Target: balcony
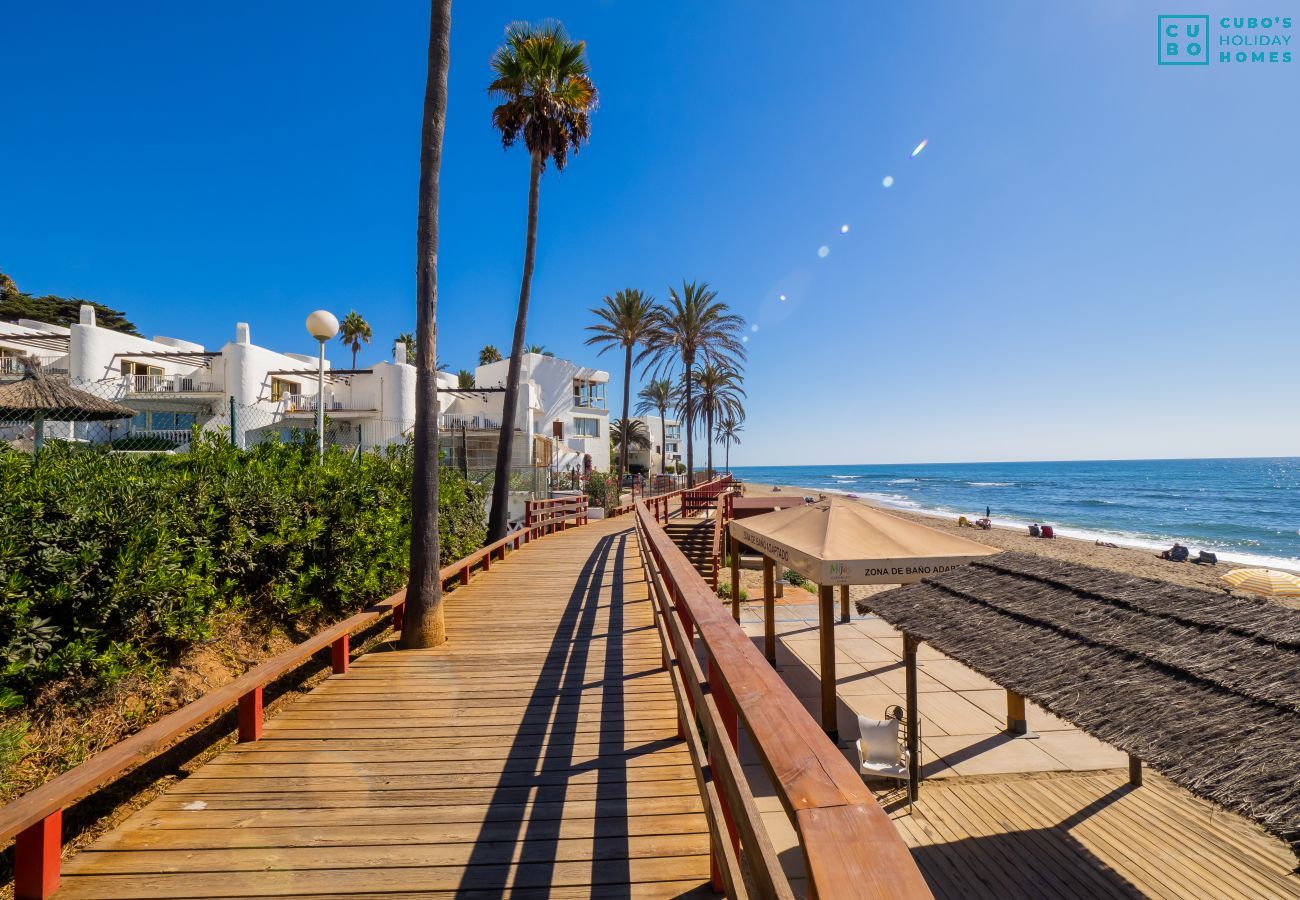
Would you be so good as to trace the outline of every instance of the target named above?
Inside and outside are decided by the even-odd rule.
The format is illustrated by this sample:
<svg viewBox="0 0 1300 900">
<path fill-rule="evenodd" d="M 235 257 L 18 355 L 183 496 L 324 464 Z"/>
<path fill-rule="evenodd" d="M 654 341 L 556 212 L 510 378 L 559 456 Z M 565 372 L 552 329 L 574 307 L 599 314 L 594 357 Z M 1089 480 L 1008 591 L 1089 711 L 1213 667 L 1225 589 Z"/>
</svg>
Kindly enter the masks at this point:
<svg viewBox="0 0 1300 900">
<path fill-rule="evenodd" d="M 191 375 L 143 375 L 138 374 L 126 376 L 127 388 L 129 394 L 181 394 L 220 393 L 223 386 L 211 381 L 205 381 Z"/>
<path fill-rule="evenodd" d="M 18 357 L 14 356 L 6 356 L 0 357 L 0 378 L 9 378 L 20 377 L 25 374 L 26 368 L 24 364 L 25 360 L 35 360 L 46 374 L 68 376 L 68 361 L 66 356 L 51 355 Z"/>
<path fill-rule="evenodd" d="M 439 428 L 446 430 L 500 430 L 501 422 L 477 415 L 471 416 L 452 414 L 442 414 L 439 420 Z"/>
<path fill-rule="evenodd" d="M 279 400 L 282 410 L 286 415 L 301 414 L 315 414 L 321 402 L 315 395 L 283 394 Z M 371 407 L 359 405 L 355 402 L 327 396 L 323 402 L 323 408 L 325 412 L 330 414 L 351 413 L 372 413 L 376 411 Z"/>
</svg>

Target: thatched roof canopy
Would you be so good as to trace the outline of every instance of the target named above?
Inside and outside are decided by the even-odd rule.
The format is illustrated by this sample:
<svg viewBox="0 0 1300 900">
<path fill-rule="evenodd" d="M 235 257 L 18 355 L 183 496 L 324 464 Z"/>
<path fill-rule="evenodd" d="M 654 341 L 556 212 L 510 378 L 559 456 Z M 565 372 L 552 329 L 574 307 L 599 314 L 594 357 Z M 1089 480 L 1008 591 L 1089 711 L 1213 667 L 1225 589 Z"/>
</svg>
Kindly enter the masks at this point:
<svg viewBox="0 0 1300 900">
<path fill-rule="evenodd" d="M 1111 745 L 1136 756 L 1191 792 L 1250 818 L 1300 851 L 1300 613 L 1264 599 L 1242 599 L 1019 553 L 1003 553 L 916 584 L 871 596 L 870 607 L 887 621 Z"/>
<path fill-rule="evenodd" d="M 71 386 L 66 380 L 48 377 L 37 365 L 32 364 L 22 379 L 8 384 L 0 385 L 0 420 L 19 421 L 33 421 L 38 417 L 54 421 L 101 421 L 135 417 L 138 411 Z"/>
</svg>

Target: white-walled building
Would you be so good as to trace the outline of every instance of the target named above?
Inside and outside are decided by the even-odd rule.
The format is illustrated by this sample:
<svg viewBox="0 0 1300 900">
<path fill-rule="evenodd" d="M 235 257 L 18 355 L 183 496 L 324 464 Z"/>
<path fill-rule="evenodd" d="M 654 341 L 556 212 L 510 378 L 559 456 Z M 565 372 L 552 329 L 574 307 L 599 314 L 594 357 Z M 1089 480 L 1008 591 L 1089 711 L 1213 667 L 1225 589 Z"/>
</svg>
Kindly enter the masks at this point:
<svg viewBox="0 0 1300 900">
<path fill-rule="evenodd" d="M 234 340 L 213 351 L 191 341 L 161 336 L 148 339 L 98 327 L 93 307 L 82 305 L 80 322 L 67 328 L 36 322 L 0 323 L 0 377 L 17 377 L 23 372 L 20 356 L 36 356 L 47 372 L 67 375 L 77 386 L 140 411 L 134 420 L 117 423 L 50 424 L 49 436 L 101 442 L 131 437 L 153 438 L 182 447 L 190 441 L 192 426 L 232 428 L 241 447 L 274 433 L 285 436 L 294 429 L 314 430 L 317 404 L 317 359 L 313 355 L 276 352 L 252 343 L 249 325 L 237 323 Z M 392 362 L 382 362 L 363 370 L 333 370 L 327 360 L 324 397 L 330 440 L 348 445 L 377 446 L 404 439 L 415 419 L 415 368 L 405 363 L 405 346 L 395 345 Z M 440 374 L 440 384 L 451 378 Z"/>
<path fill-rule="evenodd" d="M 579 366 L 571 361 L 536 353 L 526 353 L 522 361 L 520 395 L 514 418 L 515 430 L 532 437 L 532 441 L 517 441 L 514 455 L 517 466 L 523 464 L 520 447 L 549 443 L 551 448 L 550 466 L 560 471 L 584 468 L 588 457 L 592 470 L 607 471 L 610 465 L 609 436 L 609 414 L 605 404 L 609 372 Z M 442 404 L 441 424 L 444 428 L 499 429 L 502 416 L 503 395 L 495 390 L 505 386 L 509 359 L 477 367 L 475 371 L 475 388 L 494 391 L 480 394 L 467 391 Z M 533 462 L 537 463 L 538 451 L 533 450 Z"/>
<path fill-rule="evenodd" d="M 682 462 L 681 432 L 679 421 L 672 419 L 661 419 L 657 416 L 641 416 L 632 418 L 644 424 L 650 437 L 651 445 L 648 449 L 638 449 L 634 447 L 629 449 L 629 467 L 630 471 L 652 474 L 660 474 L 662 470 L 674 475 L 678 463 Z"/>
</svg>

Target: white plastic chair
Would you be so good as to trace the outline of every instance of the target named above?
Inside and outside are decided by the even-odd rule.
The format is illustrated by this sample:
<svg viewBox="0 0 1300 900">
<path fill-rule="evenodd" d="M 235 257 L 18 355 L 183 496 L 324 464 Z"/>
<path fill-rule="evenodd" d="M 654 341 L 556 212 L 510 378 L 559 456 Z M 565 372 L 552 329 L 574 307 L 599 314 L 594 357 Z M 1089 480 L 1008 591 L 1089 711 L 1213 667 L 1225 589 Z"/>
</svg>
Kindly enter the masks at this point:
<svg viewBox="0 0 1300 900">
<path fill-rule="evenodd" d="M 912 809 L 909 766 L 910 754 L 899 739 L 900 721 L 892 717 L 880 720 L 859 716 L 860 735 L 857 746 L 860 762 L 860 773 L 864 776 L 885 777 L 901 781 L 908 794 L 910 815 Z"/>
</svg>

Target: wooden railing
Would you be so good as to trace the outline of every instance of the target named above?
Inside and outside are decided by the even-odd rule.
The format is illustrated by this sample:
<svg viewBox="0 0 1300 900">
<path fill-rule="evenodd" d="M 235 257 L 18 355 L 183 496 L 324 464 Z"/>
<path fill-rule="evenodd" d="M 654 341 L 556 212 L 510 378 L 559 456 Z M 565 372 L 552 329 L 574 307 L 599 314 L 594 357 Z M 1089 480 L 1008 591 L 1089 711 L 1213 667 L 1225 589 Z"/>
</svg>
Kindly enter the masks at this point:
<svg viewBox="0 0 1300 900">
<path fill-rule="evenodd" d="M 525 530 L 531 531 L 539 528 L 541 534 L 549 534 L 556 530 L 562 530 L 568 527 L 586 524 L 588 520 L 588 501 L 585 495 L 525 501 Z"/>
<path fill-rule="evenodd" d="M 694 762 L 711 838 L 714 888 L 734 897 L 760 896 L 785 898 L 794 896 L 751 793 L 737 755 L 738 725 L 742 723 L 796 832 L 809 881 L 809 896 L 824 898 L 927 898 L 931 895 L 905 843 L 852 766 L 828 738 L 661 527 L 651 497 L 637 502 L 636 516 L 646 577 L 652 591 L 665 666 L 669 669 L 679 712 L 679 729 Z"/>
<path fill-rule="evenodd" d="M 261 738 L 263 722 L 263 690 L 267 685 L 301 665 L 315 653 L 330 647 L 332 671 L 338 675 L 348 670 L 351 634 L 391 615 L 394 630 L 401 630 L 406 593 L 404 589 L 255 667 L 232 682 L 210 692 L 0 809 L 0 843 L 15 837 L 14 900 L 44 900 L 58 886 L 62 840 L 62 812 L 67 807 L 154 759 L 188 732 L 232 708 L 237 707 L 237 740 L 243 743 Z M 542 534 L 542 524 L 510 534 L 440 569 L 441 581 L 468 584 L 474 571 L 490 571 L 492 562 Z"/>
<path fill-rule="evenodd" d="M 718 497 L 730 489 L 732 478 L 728 475 L 723 475 L 701 485 L 676 492 L 681 494 L 681 515 L 688 518 L 698 512 L 704 512 L 718 504 Z"/>
</svg>

